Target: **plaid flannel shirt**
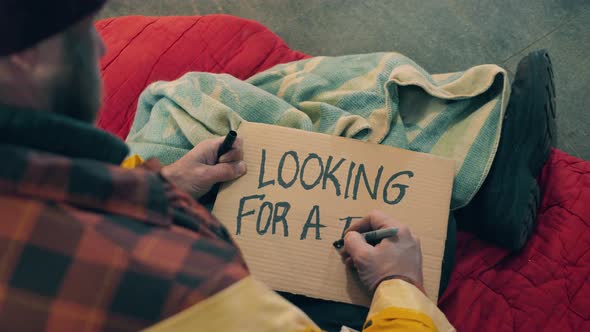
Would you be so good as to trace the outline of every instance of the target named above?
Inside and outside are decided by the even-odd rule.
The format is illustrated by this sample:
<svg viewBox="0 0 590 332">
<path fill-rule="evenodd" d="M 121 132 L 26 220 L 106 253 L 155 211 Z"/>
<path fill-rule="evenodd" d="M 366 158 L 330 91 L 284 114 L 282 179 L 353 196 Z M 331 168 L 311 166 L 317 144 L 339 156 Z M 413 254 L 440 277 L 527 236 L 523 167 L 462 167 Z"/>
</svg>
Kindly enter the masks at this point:
<svg viewBox="0 0 590 332">
<path fill-rule="evenodd" d="M 248 272 L 239 250 L 229 237 L 226 230 L 207 210 L 159 176 L 157 162 L 148 162 L 143 169 L 125 170 L 117 166 L 128 152 L 124 143 L 90 126 L 46 112 L 34 112 L 0 107 L 0 202 L 0 331 L 125 331 L 141 329 L 173 315 L 215 294 L 247 276 Z"/>
</svg>

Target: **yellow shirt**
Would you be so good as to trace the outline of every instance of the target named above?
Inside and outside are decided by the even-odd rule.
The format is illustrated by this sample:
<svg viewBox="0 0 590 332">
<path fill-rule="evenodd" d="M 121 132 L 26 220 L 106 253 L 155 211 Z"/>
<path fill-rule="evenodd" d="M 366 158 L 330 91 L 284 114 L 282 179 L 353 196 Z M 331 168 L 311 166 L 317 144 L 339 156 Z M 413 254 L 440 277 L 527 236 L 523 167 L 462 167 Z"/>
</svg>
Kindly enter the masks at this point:
<svg viewBox="0 0 590 332">
<path fill-rule="evenodd" d="M 123 161 L 120 166 L 127 169 L 132 169 L 137 167 L 144 163 L 144 161 L 139 155 L 135 154 L 134 154 Z"/>
<path fill-rule="evenodd" d="M 215 295 L 145 330 L 151 332 L 171 331 L 180 332 L 204 331 L 283 332 L 319 332 L 320 330 L 302 311 L 252 277 L 248 277 Z M 382 282 L 376 291 L 363 332 L 384 332 L 413 331 L 420 332 L 455 331 L 442 312 L 416 287 L 402 280 L 395 279 Z"/>
</svg>

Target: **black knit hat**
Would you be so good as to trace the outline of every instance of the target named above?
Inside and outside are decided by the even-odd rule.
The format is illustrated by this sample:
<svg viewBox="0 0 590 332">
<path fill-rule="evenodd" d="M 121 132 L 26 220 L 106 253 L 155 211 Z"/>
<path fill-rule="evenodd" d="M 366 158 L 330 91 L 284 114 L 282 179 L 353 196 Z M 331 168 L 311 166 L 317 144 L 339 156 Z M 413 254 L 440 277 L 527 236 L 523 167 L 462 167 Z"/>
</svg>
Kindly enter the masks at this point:
<svg viewBox="0 0 590 332">
<path fill-rule="evenodd" d="M 107 0 L 0 0 L 0 56 L 8 55 L 26 49 L 47 38 L 64 31 L 71 26 L 99 10 Z"/>
</svg>

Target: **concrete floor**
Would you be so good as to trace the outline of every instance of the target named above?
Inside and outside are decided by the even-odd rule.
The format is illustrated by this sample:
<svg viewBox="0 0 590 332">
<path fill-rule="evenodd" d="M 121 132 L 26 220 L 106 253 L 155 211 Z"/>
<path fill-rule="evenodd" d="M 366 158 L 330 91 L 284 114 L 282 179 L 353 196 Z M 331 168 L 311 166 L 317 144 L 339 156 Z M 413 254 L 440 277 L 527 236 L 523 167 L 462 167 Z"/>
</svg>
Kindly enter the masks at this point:
<svg viewBox="0 0 590 332">
<path fill-rule="evenodd" d="M 111 0 L 100 17 L 128 15 L 199 15 L 223 13 L 256 20 L 264 24 L 284 39 L 292 48 L 314 55 L 337 55 L 383 51 L 396 51 L 407 55 L 433 73 L 463 70 L 471 66 L 484 63 L 494 63 L 504 66 L 513 74 L 521 57 L 531 50 L 538 48 L 548 48 L 552 57 L 557 88 L 558 128 L 558 148 L 590 161 L 590 0 L 335 0 Z"/>
</svg>

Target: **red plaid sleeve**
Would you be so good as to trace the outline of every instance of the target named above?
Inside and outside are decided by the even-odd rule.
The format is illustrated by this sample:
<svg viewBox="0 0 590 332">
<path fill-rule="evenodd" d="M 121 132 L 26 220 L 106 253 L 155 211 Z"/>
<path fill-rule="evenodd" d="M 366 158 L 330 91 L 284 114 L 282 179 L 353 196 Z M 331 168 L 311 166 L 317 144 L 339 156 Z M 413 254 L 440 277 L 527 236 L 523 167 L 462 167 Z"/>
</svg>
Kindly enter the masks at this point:
<svg viewBox="0 0 590 332">
<path fill-rule="evenodd" d="M 97 330 L 122 331 L 137 330 L 151 325 L 209 297 L 247 276 L 248 271 L 239 250 L 222 225 L 205 209 L 185 194 L 177 190 L 151 170 L 124 170 L 101 163 L 0 149 L 0 153 L 10 154 L 11 162 L 23 167 L 0 168 L 0 331 L 76 331 Z"/>
</svg>

